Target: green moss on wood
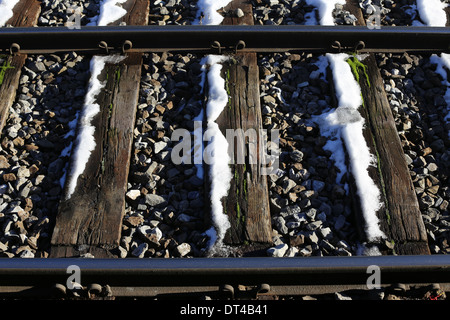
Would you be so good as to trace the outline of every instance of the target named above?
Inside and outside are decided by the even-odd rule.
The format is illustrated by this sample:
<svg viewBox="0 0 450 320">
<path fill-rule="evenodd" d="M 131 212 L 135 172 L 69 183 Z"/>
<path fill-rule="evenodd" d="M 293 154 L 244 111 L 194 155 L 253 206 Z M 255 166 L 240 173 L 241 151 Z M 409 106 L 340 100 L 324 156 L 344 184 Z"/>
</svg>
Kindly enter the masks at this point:
<svg viewBox="0 0 450 320">
<path fill-rule="evenodd" d="M 368 85 L 370 88 L 370 82 L 369 77 L 367 71 L 367 66 L 358 60 L 358 58 L 354 55 L 350 57 L 345 61 L 350 65 L 353 75 L 354 73 L 355 78 L 358 82 L 359 84 L 360 80 L 360 72 L 364 75 Z"/>
<path fill-rule="evenodd" d="M 14 69 L 15 67 L 10 65 L 10 62 L 8 58 L 6 56 L 6 59 L 0 67 L 0 86 L 3 83 L 7 68 L 8 69 Z M 1 56 L 0 58 L 4 58 L 4 56 Z"/>
</svg>

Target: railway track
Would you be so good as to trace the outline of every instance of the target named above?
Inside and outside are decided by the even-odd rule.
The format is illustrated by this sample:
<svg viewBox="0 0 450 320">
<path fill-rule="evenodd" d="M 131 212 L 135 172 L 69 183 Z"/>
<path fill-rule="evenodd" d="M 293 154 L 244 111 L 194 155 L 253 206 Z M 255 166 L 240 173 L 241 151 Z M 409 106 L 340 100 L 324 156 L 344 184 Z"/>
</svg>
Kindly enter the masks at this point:
<svg viewBox="0 0 450 320">
<path fill-rule="evenodd" d="M 233 1 L 220 11 L 224 17 L 220 26 L 193 26 L 198 19 L 188 1 L 125 1 L 125 16 L 103 23 L 100 7 L 85 1 L 80 16 L 81 29 L 67 27 L 72 11 L 52 13 L 48 2 L 22 0 L 14 9 L 14 15 L 0 32 L 1 85 L 0 90 L 1 166 L 0 255 L 34 259 L 3 259 L 0 277 L 11 280 L 1 293 L 40 295 L 29 288 L 61 282 L 61 274 L 67 263 L 80 266 L 82 275 L 88 274 L 89 282 L 114 286 L 110 296 L 128 296 L 134 282 L 113 284 L 103 277 L 124 272 L 122 263 L 133 263 L 144 273 L 156 268 L 173 280 L 155 285 L 154 276 L 135 296 L 162 296 L 185 293 L 255 299 L 261 295 L 281 297 L 366 288 L 368 266 L 380 266 L 384 288 L 397 282 L 425 285 L 438 282 L 445 290 L 448 279 L 449 228 L 448 201 L 449 145 L 446 95 L 445 60 L 449 38 L 447 28 L 401 27 L 366 28 L 367 8 L 360 9 L 357 1 L 349 1 L 334 11 L 335 22 L 351 22 L 352 26 L 301 26 L 291 23 L 303 17 L 303 23 L 323 14 L 303 1 Z M 172 275 L 185 260 L 194 260 L 183 272 L 197 274 L 194 282 L 184 283 L 184 273 L 174 281 Z M 32 272 L 55 266 L 55 278 L 34 282 Z M 361 101 L 353 110 L 347 96 L 355 78 Z M 218 278 L 208 286 L 201 278 L 207 279 L 219 269 Z M 23 277 L 27 262 L 31 267 L 29 276 Z M 406 272 L 406 265 L 416 265 L 416 271 Z M 295 279 L 282 275 L 287 271 L 295 273 Z M 267 273 L 254 267 L 267 264 Z M 331 275 L 319 284 L 324 272 Z M 73 257 L 96 258 L 92 260 L 77 260 Z M 367 160 L 361 170 L 360 157 Z M 200 269 L 201 264 L 218 264 Z M 392 21 L 383 15 L 383 24 Z M 305 271 L 311 278 L 300 277 Z"/>
</svg>

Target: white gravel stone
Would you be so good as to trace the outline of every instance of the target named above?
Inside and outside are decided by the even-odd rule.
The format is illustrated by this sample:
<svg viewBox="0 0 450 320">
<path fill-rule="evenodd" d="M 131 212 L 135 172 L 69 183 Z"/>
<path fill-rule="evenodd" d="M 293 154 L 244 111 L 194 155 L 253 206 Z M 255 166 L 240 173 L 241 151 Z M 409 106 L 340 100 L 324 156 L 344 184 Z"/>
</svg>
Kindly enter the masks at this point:
<svg viewBox="0 0 450 320">
<path fill-rule="evenodd" d="M 269 248 L 267 251 L 267 255 L 271 257 L 283 257 L 288 249 L 289 247 L 288 245 L 283 243 L 274 247 Z"/>
<path fill-rule="evenodd" d="M 33 252 L 29 250 L 25 250 L 20 253 L 20 258 L 34 258 L 35 256 Z"/>
<path fill-rule="evenodd" d="M 126 193 L 126 197 L 131 200 L 136 200 L 141 194 L 140 190 L 131 190 Z"/>
<path fill-rule="evenodd" d="M 150 206 L 157 206 L 162 204 L 166 202 L 166 201 L 162 196 L 154 194 L 147 194 L 145 197 L 145 203 Z"/>
<path fill-rule="evenodd" d="M 154 153 L 157 154 L 163 150 L 167 147 L 167 143 L 163 141 L 159 141 L 154 144 Z"/>
<path fill-rule="evenodd" d="M 183 257 L 190 253 L 191 249 L 191 246 L 187 243 L 182 243 L 176 247 L 176 251 L 179 256 L 182 257 Z"/>
</svg>

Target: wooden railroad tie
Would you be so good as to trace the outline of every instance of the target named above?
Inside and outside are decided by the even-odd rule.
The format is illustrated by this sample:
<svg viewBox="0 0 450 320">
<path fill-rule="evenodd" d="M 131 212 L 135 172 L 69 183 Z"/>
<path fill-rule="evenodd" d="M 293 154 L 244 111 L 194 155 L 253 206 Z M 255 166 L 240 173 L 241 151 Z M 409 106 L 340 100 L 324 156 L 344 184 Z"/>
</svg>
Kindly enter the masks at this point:
<svg viewBox="0 0 450 320">
<path fill-rule="evenodd" d="M 119 245 L 123 218 L 125 210 L 125 199 L 132 148 L 133 136 L 140 84 L 142 64 L 142 53 L 130 53 L 119 65 L 106 65 L 105 69 L 100 77 L 107 81 L 105 89 L 97 96 L 97 102 L 100 106 L 100 113 L 93 119 L 92 123 L 95 127 L 95 135 L 96 147 L 92 152 L 84 172 L 78 179 L 76 189 L 70 198 L 66 199 L 67 189 L 66 185 L 59 207 L 51 243 L 52 247 L 50 257 L 68 257 L 77 256 L 81 253 L 89 253 L 98 258 L 112 258 L 117 256 L 112 250 Z M 117 25 L 123 21 L 128 25 L 147 25 L 149 0 L 129 0 L 123 5 L 129 14 L 112 24 Z"/>
<path fill-rule="evenodd" d="M 78 178 L 76 190 L 67 200 L 64 193 L 59 207 L 52 239 L 51 257 L 70 257 L 89 252 L 98 258 L 117 257 L 109 250 L 119 245 L 127 185 L 142 64 L 142 53 L 132 53 L 119 65 L 107 65 L 101 76 L 106 82 L 106 89 L 96 98 L 102 109 L 94 119 L 96 148 L 92 152 L 84 173 Z M 430 254 L 425 228 L 394 120 L 374 54 L 370 54 L 362 61 L 367 67 L 368 83 L 364 74 L 359 79 L 364 102 L 363 115 L 367 123 L 366 138 L 372 153 L 378 156 L 378 167 L 371 174 L 382 191 L 385 207 L 378 213 L 382 230 L 395 245 L 395 253 L 400 254 Z M 261 152 L 255 152 L 256 164 L 235 162 L 232 166 L 233 177 L 228 195 L 222 202 L 232 225 L 225 238 L 225 243 L 233 245 L 252 244 L 262 244 L 266 246 L 272 245 L 272 232 L 267 179 L 261 172 L 263 159 L 259 158 Z M 240 129 L 244 132 L 252 128 L 258 133 L 262 132 L 262 124 L 259 87 L 259 76 L 256 53 L 237 53 L 233 56 L 236 63 L 224 66 L 223 73 L 226 77 L 230 98 L 227 106 L 216 121 L 225 136 L 227 129 Z M 8 112 L 14 101 L 26 55 L 18 54 L 7 57 L 2 86 L 0 84 L 0 131 L 4 126 L 8 116 Z M 40 3 L 36 0 L 22 0 L 14 9 L 14 16 L 7 23 L 17 27 L 35 26 L 40 12 Z M 128 0 L 123 6 L 129 13 L 113 24 L 148 25 L 149 0 Z M 233 12 L 239 8 L 245 13 L 242 17 L 227 15 L 222 24 L 234 25 L 241 24 L 253 25 L 252 5 L 245 0 L 235 0 L 225 8 L 225 12 Z M 346 8 L 358 18 L 359 25 L 365 25 L 364 18 L 356 0 L 347 0 Z M 255 250 L 248 246 L 248 251 Z M 247 145 L 246 151 L 251 152 Z"/>
<path fill-rule="evenodd" d="M 261 146 L 262 130 L 263 129 L 260 103 L 259 82 L 259 74 L 256 53 L 238 53 L 233 56 L 236 63 L 225 65 L 222 70 L 223 75 L 227 82 L 229 101 L 223 112 L 216 121 L 225 136 L 227 129 L 242 129 L 242 133 L 250 129 L 257 133 L 258 143 L 251 145 L 242 143 L 244 150 L 228 150 L 234 154 L 234 161 L 231 167 L 233 177 L 227 197 L 223 201 L 223 206 L 229 218 L 231 225 L 224 239 L 224 244 L 237 245 L 247 244 L 247 251 L 252 251 L 259 247 L 269 246 L 272 242 L 272 232 L 267 177 L 261 173 L 262 160 L 257 146 Z M 224 9 L 228 12 L 222 24 L 229 25 L 244 24 L 253 25 L 252 5 L 244 0 L 235 0 Z M 243 163 L 237 158 L 240 152 L 247 152 L 247 157 L 253 157 L 254 161 L 247 161 Z M 239 8 L 244 12 L 244 16 L 236 17 L 233 13 Z M 233 147 L 240 146 L 236 142 Z"/>
<path fill-rule="evenodd" d="M 365 119 L 366 123 L 365 137 L 372 154 L 377 155 L 378 161 L 377 168 L 371 168 L 369 172 L 381 191 L 384 205 L 377 214 L 381 225 L 381 229 L 390 241 L 394 243 L 395 254 L 405 255 L 430 254 L 425 226 L 421 214 L 418 201 L 409 172 L 390 106 L 384 87 L 384 83 L 377 65 L 375 56 L 372 52 L 361 62 L 366 65 L 365 75 L 361 70 L 359 82 L 364 103 L 362 110 L 362 115 Z M 362 12 L 356 0 L 348 0 L 344 9 L 349 11 L 357 17 L 359 25 L 366 25 Z"/>
<path fill-rule="evenodd" d="M 7 56 L 4 65 L 9 67 L 4 68 L 2 83 L 0 85 L 0 132 L 2 132 L 4 126 L 5 126 L 9 113 L 10 108 L 14 103 L 18 87 L 22 69 L 26 61 L 27 55 L 21 54 L 15 54 Z M 41 9 L 40 2 L 37 0 L 21 0 L 13 9 L 13 16 L 5 23 L 16 27 L 31 27 L 35 25 L 38 19 Z"/>
</svg>

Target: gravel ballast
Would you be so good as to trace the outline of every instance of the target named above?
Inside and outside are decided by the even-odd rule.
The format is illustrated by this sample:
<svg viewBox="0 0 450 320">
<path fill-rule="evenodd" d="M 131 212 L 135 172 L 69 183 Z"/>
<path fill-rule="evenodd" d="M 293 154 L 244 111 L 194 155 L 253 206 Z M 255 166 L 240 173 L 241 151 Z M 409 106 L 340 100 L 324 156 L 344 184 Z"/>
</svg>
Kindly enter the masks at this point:
<svg viewBox="0 0 450 320">
<path fill-rule="evenodd" d="M 67 152 L 74 137 L 70 133 L 76 124 L 76 116 L 83 103 L 86 85 L 89 77 L 89 60 L 73 52 L 61 55 L 29 56 L 22 71 L 16 101 L 11 108 L 7 122 L 2 133 L 0 152 L 0 226 L 0 254 L 9 257 L 47 257 L 50 238 L 62 190 L 61 181 L 69 158 Z"/>
<path fill-rule="evenodd" d="M 355 255 L 364 253 L 364 247 L 359 243 L 350 201 L 342 186 L 345 181 L 336 182 L 336 168 L 323 146 L 326 142 L 312 118 L 333 104 L 328 84 L 317 76 L 316 68 L 317 55 L 291 53 L 259 54 L 261 105 L 265 129 L 280 129 L 280 148 L 269 144 L 270 151 L 280 154 L 280 171 L 268 177 L 269 184 L 274 246 L 264 254 L 279 257 L 341 255 Z M 195 119 L 202 107 L 200 57 L 192 54 L 145 54 L 134 139 L 133 149 L 120 248 L 120 257 L 195 257 L 204 255 L 208 238 L 204 233 L 210 226 L 206 218 L 207 197 L 202 180 L 197 177 L 194 164 L 174 164 L 170 156 L 177 142 L 170 139 L 175 129 L 183 128 L 193 132 Z M 0 255 L 10 257 L 47 257 L 49 250 L 49 242 L 62 190 L 61 184 L 69 158 L 70 145 L 74 137 L 69 134 L 76 124 L 76 114 L 83 103 L 89 72 L 89 58 L 72 53 L 56 55 L 30 55 L 22 71 L 19 89 L 1 138 L 0 157 Z M 443 121 L 446 111 L 444 96 L 446 88 L 427 55 L 377 54 L 377 58 L 428 234 L 431 252 L 438 254 L 449 254 L 450 220 L 448 209 L 450 194 L 448 181 L 450 157 L 447 124 Z M 253 0 L 255 23 L 263 25 L 304 24 L 312 21 L 317 11 L 302 0 Z M 38 26 L 65 26 L 69 16 L 67 9 L 72 6 L 82 6 L 82 25 L 86 25 L 97 13 L 100 1 L 43 1 Z M 192 24 L 196 16 L 196 1 L 177 0 L 163 1 L 151 1 L 149 24 Z M 367 19 L 372 12 L 368 7 L 375 5 L 382 7 L 382 25 L 411 25 L 417 17 L 413 1 L 360 1 Z M 338 6 L 334 13 L 337 24 L 354 24 L 353 16 Z M 389 249 L 381 244 L 380 251 Z"/>
</svg>

